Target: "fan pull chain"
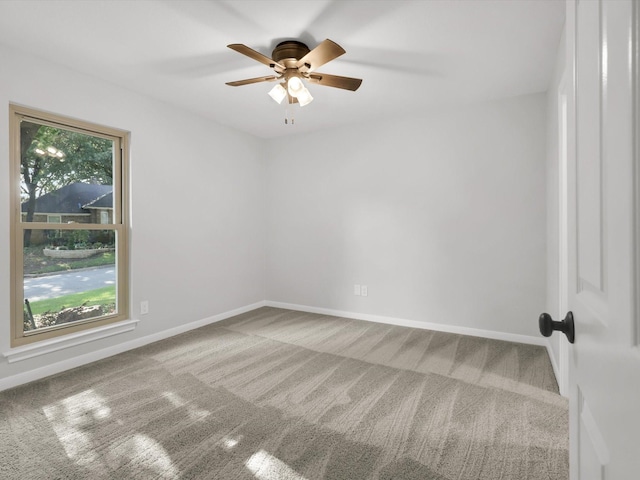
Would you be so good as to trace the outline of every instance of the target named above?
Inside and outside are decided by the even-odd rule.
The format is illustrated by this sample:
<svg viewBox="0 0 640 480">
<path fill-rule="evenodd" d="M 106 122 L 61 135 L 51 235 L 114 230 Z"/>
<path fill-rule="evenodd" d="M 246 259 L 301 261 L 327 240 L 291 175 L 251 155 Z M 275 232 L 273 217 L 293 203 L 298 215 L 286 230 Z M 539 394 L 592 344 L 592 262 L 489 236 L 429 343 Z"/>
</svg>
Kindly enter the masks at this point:
<svg viewBox="0 0 640 480">
<path fill-rule="evenodd" d="M 285 117 L 284 122 L 285 124 L 289 124 L 289 116 L 291 103 L 287 103 L 285 107 Z M 293 125 L 295 124 L 295 119 L 293 113 L 291 113 L 291 117 L 290 120 L 291 120 L 290 124 Z"/>
</svg>

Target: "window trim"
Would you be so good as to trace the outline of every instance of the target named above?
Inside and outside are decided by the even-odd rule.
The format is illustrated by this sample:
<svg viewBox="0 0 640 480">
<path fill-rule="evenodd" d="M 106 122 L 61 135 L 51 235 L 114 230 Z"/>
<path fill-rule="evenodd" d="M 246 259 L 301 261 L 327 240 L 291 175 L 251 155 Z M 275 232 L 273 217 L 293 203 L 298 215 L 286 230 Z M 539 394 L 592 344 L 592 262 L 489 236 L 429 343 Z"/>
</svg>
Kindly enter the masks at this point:
<svg viewBox="0 0 640 480">
<path fill-rule="evenodd" d="M 128 279 L 129 275 L 129 203 L 128 194 L 129 176 L 129 132 L 122 130 L 14 104 L 9 104 L 10 156 L 10 232 L 10 270 L 11 274 L 10 291 L 10 331 L 11 347 L 18 347 L 122 321 L 130 318 L 129 289 Z M 23 263 L 22 259 L 24 230 L 28 228 L 37 229 L 51 229 L 53 224 L 40 222 L 22 222 L 20 196 L 20 148 L 20 124 L 21 120 L 31 120 L 39 124 L 48 125 L 113 140 L 115 152 L 120 151 L 120 161 L 114 161 L 113 183 L 114 213 L 111 224 L 57 224 L 55 228 L 61 230 L 109 229 L 115 231 L 118 239 L 116 267 L 117 283 L 116 294 L 118 310 L 116 314 L 40 329 L 26 334 L 23 330 Z"/>
</svg>

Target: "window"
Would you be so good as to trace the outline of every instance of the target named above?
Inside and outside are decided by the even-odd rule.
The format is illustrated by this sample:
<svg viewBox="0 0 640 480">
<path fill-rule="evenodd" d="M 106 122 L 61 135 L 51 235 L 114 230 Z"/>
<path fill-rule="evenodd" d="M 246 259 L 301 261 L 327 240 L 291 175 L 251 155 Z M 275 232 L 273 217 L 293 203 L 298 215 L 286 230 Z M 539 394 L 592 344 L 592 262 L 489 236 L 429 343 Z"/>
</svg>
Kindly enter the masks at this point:
<svg viewBox="0 0 640 480">
<path fill-rule="evenodd" d="M 122 320 L 128 317 L 127 190 L 127 146 L 128 136 L 126 132 L 17 106 L 10 105 L 12 198 L 11 203 L 11 271 L 12 277 L 11 334 L 14 347 Z"/>
</svg>

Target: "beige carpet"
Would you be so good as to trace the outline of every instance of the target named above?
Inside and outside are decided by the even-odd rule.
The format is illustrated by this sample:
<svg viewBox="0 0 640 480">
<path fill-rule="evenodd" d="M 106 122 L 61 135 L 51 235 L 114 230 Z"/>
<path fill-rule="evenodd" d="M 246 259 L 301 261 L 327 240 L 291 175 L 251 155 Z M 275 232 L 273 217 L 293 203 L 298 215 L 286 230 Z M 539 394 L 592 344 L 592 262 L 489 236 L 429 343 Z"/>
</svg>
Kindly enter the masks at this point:
<svg viewBox="0 0 640 480">
<path fill-rule="evenodd" d="M 24 386 L 0 393 L 0 479 L 167 479 L 180 478 L 286 480 L 336 479 L 505 480 L 568 479 L 568 402 L 558 395 L 556 382 L 545 349 L 539 347 L 263 307 L 243 315 Z"/>
</svg>

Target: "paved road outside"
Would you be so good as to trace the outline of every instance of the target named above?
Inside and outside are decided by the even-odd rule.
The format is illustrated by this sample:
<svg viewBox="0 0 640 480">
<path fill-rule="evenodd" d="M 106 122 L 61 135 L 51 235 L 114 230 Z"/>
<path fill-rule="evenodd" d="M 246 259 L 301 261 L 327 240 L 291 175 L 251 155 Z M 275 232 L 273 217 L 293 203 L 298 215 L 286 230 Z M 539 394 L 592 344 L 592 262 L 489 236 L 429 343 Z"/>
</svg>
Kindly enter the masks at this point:
<svg viewBox="0 0 640 480">
<path fill-rule="evenodd" d="M 115 266 L 109 266 L 79 271 L 59 272 L 49 275 L 24 279 L 24 295 L 30 302 L 57 297 L 74 293 L 92 290 L 116 284 L 115 270 Z"/>
</svg>

